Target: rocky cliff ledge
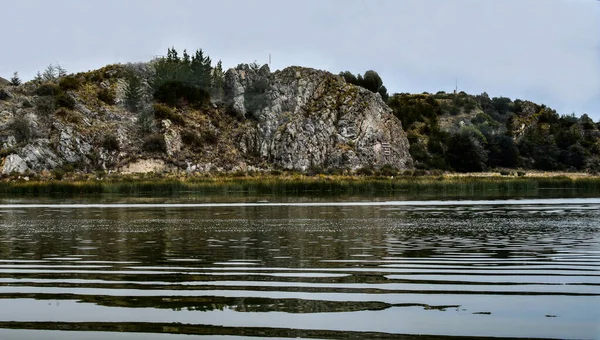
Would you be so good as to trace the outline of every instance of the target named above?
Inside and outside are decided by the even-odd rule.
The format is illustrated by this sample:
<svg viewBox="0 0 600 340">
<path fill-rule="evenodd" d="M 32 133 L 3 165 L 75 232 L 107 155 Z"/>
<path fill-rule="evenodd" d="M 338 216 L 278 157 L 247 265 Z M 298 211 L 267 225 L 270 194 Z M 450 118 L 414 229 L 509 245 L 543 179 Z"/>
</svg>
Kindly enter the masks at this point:
<svg viewBox="0 0 600 340">
<path fill-rule="evenodd" d="M 62 84 L 59 79 L 52 83 L 31 82 L 15 87 L 6 85 L 0 86 L 4 94 L 0 100 L 0 139 L 3 173 L 42 173 L 56 170 L 91 172 L 102 170 L 118 172 L 181 171 L 193 172 L 285 169 L 305 171 L 311 168 L 354 170 L 363 167 L 380 167 L 387 164 L 402 170 L 412 166 L 408 140 L 400 122 L 377 94 L 347 83 L 339 76 L 313 69 L 294 67 L 271 73 L 266 65 L 261 68 L 242 65 L 225 73 L 223 93 L 209 105 L 198 107 L 177 106 L 166 115 L 154 113 L 152 93 L 144 74 L 151 74 L 150 64 L 132 65 L 112 65 L 99 70 L 70 76 L 77 85 Z M 142 80 L 142 98 L 146 99 L 145 110 L 151 113 L 150 127 L 141 133 L 141 115 L 127 109 L 124 91 L 126 74 L 130 74 L 132 69 L 137 70 Z"/>
<path fill-rule="evenodd" d="M 407 139 L 400 122 L 382 100 L 380 96 L 360 87 L 348 84 L 340 77 L 326 72 L 307 68 L 291 67 L 271 74 L 266 65 L 257 70 L 244 64 L 234 69 L 230 69 L 225 75 L 225 92 L 227 103 L 242 117 L 256 121 L 255 128 L 248 131 L 240 146 L 244 150 L 253 152 L 272 163 L 286 169 L 305 170 L 312 166 L 327 168 L 340 168 L 355 169 L 365 166 L 379 167 L 386 164 L 402 169 L 411 168 L 412 162 Z"/>
</svg>

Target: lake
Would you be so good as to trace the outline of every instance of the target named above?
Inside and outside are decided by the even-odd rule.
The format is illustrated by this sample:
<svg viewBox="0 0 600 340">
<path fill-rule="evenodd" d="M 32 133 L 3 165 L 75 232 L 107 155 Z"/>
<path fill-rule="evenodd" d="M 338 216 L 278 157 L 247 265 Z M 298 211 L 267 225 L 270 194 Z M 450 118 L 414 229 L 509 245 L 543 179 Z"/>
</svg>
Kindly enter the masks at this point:
<svg viewBox="0 0 600 340">
<path fill-rule="evenodd" d="M 315 200 L 272 203 L 265 201 L 218 203 L 209 202 L 121 200 L 117 202 L 64 200 L 47 200 L 33 205 L 31 200 L 4 200 L 0 208 L 0 339 L 189 339 L 219 336 L 223 339 L 247 337 L 342 339 L 353 338 L 422 338 L 442 339 L 454 337 L 515 337 L 589 339 L 600 338 L 600 199 L 576 199 L 465 201 L 363 201 L 358 198 L 350 202 Z"/>
</svg>

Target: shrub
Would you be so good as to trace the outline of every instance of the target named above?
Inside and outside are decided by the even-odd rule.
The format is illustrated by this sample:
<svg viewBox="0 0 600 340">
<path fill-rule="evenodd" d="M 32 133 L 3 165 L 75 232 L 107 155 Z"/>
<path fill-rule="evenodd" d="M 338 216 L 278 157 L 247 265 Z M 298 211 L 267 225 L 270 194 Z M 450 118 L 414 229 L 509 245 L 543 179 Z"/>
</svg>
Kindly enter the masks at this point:
<svg viewBox="0 0 600 340">
<path fill-rule="evenodd" d="M 526 176 L 526 172 L 522 171 L 517 171 L 517 175 L 520 177 L 522 177 Z"/>
<path fill-rule="evenodd" d="M 53 96 L 57 95 L 60 91 L 60 89 L 57 85 L 49 83 L 46 83 L 41 85 L 35 90 L 35 94 L 39 96 Z"/>
<path fill-rule="evenodd" d="M 60 181 L 61 180 L 63 179 L 65 175 L 65 171 L 61 169 L 56 169 L 52 171 L 52 174 L 55 179 Z"/>
<path fill-rule="evenodd" d="M 27 99 L 23 99 L 21 103 L 22 108 L 32 108 L 33 106 L 33 104 Z"/>
<path fill-rule="evenodd" d="M 119 151 L 120 149 L 120 145 L 117 137 L 113 134 L 106 134 L 102 139 L 101 143 L 100 143 L 103 148 L 109 151 Z"/>
<path fill-rule="evenodd" d="M 398 170 L 396 168 L 389 164 L 384 164 L 380 169 L 378 173 L 383 176 L 395 176 L 398 174 Z"/>
<path fill-rule="evenodd" d="M 116 101 L 116 96 L 113 90 L 105 88 L 101 88 L 98 92 L 97 94 L 97 98 L 103 102 L 109 105 L 114 105 Z"/>
<path fill-rule="evenodd" d="M 12 122 L 10 123 L 9 128 L 13 133 L 15 138 L 18 142 L 25 142 L 29 141 L 32 136 L 32 132 L 29 120 L 22 116 L 14 118 Z"/>
<path fill-rule="evenodd" d="M 72 75 L 61 78 L 58 85 L 60 89 L 64 91 L 73 90 L 77 90 L 81 84 L 80 80 L 76 77 Z"/>
<path fill-rule="evenodd" d="M 62 107 L 70 109 L 74 109 L 76 103 L 74 99 L 68 94 L 64 92 L 61 91 L 56 95 L 55 100 L 56 104 L 58 107 Z"/>
<path fill-rule="evenodd" d="M 511 172 L 507 170 L 503 169 L 501 170 L 500 171 L 500 175 L 505 176 L 510 176 L 511 174 Z"/>
<path fill-rule="evenodd" d="M 172 122 L 179 125 L 185 125 L 185 122 L 182 116 L 166 105 L 158 103 L 153 104 L 154 116 L 157 119 L 168 119 Z"/>
<path fill-rule="evenodd" d="M 143 109 L 138 115 L 138 125 L 142 134 L 146 134 L 152 131 L 153 127 L 153 123 L 154 117 L 152 110 L 148 109 Z"/>
<path fill-rule="evenodd" d="M 145 139 L 142 147 L 144 151 L 149 152 L 166 152 L 166 143 L 163 136 L 160 134 L 152 134 Z"/>
<path fill-rule="evenodd" d="M 202 135 L 203 139 L 206 143 L 212 144 L 216 144 L 218 142 L 219 138 L 219 136 L 217 132 L 213 130 L 206 130 L 208 131 L 204 131 Z"/>
<path fill-rule="evenodd" d="M 307 169 L 306 174 L 309 176 L 315 176 L 320 174 L 324 174 L 324 171 L 322 167 L 314 165 L 312 165 Z"/>
<path fill-rule="evenodd" d="M 201 146 L 202 142 L 202 140 L 198 134 L 191 130 L 187 129 L 181 132 L 181 138 L 183 143 L 189 146 L 196 147 L 197 147 Z"/>
<path fill-rule="evenodd" d="M 60 107 L 54 114 L 58 117 L 61 117 L 68 122 L 75 124 L 77 124 L 81 123 L 82 119 L 80 115 L 73 111 L 69 109 Z"/>
<path fill-rule="evenodd" d="M 417 169 L 412 172 L 412 176 L 417 177 L 425 176 L 427 173 L 427 171 L 421 169 Z"/>
<path fill-rule="evenodd" d="M 183 82 L 174 80 L 172 81 L 168 81 L 159 86 L 154 93 L 154 97 L 157 101 L 172 106 L 184 106 L 188 104 L 197 107 L 201 106 L 210 102 L 210 97 L 209 93 L 199 87 L 193 85 L 189 85 Z"/>
<path fill-rule="evenodd" d="M 330 168 L 327 170 L 327 174 L 332 175 L 343 175 L 344 171 L 344 169 L 342 168 Z"/>
<path fill-rule="evenodd" d="M 54 97 L 50 97 L 44 96 L 45 97 L 41 97 L 37 98 L 35 102 L 36 110 L 39 114 L 48 115 L 50 115 L 54 113 L 56 109 L 56 105 Z"/>
<path fill-rule="evenodd" d="M 356 175 L 367 176 L 371 176 L 375 173 L 374 172 L 371 166 L 364 166 L 356 170 Z"/>
<path fill-rule="evenodd" d="M 0 150 L 0 158 L 3 158 L 8 156 L 17 152 L 16 148 L 12 147 L 8 147 L 10 148 L 4 148 Z"/>
</svg>

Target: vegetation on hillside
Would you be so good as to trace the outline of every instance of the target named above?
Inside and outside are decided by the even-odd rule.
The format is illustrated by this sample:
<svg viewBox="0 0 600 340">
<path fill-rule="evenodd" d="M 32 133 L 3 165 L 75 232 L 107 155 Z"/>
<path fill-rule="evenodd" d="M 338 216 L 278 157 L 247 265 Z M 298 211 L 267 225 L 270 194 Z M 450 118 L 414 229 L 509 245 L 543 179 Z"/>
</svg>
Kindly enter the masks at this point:
<svg viewBox="0 0 600 340">
<path fill-rule="evenodd" d="M 46 135 L 55 145 L 58 138 L 52 119 L 79 129 L 81 134 L 95 134 L 96 148 L 108 152 L 131 151 L 131 157 L 123 161 L 167 153 L 162 121 L 168 119 L 181 136 L 183 158 L 209 159 L 211 154 L 217 154 L 225 162 L 236 163 L 239 155 L 232 143 L 250 122 L 240 122 L 238 117 L 219 105 L 223 96 L 224 74 L 221 62 L 213 65 L 212 59 L 200 49 L 190 55 L 185 49 L 182 54 L 170 47 L 165 55 L 145 64 L 110 65 L 95 71 L 70 74 L 60 65 L 51 65 L 29 82 L 23 83 L 16 72 L 10 80 L 3 80 L 4 86 L 9 86 L 16 96 L 5 90 L 0 91 L 0 101 L 12 100 L 12 117 L 6 126 L 17 143 L 2 150 L 1 154 L 6 156 L 17 146 L 24 146 L 33 139 Z M 348 82 L 380 94 L 401 121 L 409 140 L 411 153 L 417 170 L 475 172 L 518 168 L 527 170 L 600 172 L 600 125 L 587 116 L 561 115 L 546 106 L 522 100 L 461 93 L 412 94 L 398 93 L 390 96 L 378 72 L 370 70 L 361 75 L 346 71 L 339 74 Z M 247 109 L 251 112 L 262 110 L 269 85 L 263 81 L 257 81 L 244 93 Z M 139 139 L 124 147 L 125 141 L 116 134 L 123 121 L 130 120 L 132 116 Z M 87 109 L 98 113 L 98 121 L 85 121 L 81 104 Z M 398 169 L 379 169 L 392 177 Z M 357 174 L 371 174 L 374 169 L 362 168 Z M 101 157 L 99 153 L 89 156 L 93 161 Z M 325 171 L 311 168 L 309 172 L 317 174 Z M 31 112 L 35 113 L 37 121 L 32 121 Z"/>
<path fill-rule="evenodd" d="M 580 117 L 573 115 L 559 115 L 555 110 L 531 102 L 500 97 L 491 98 L 485 93 L 474 96 L 461 92 L 457 94 L 439 93 L 435 94 L 395 94 L 387 101 L 396 116 L 401 120 L 409 138 L 411 154 L 415 160 L 417 168 L 451 170 L 462 172 L 474 172 L 500 168 L 517 168 L 553 171 L 588 171 L 597 174 L 600 154 L 600 124 L 595 123 L 585 114 Z"/>
</svg>

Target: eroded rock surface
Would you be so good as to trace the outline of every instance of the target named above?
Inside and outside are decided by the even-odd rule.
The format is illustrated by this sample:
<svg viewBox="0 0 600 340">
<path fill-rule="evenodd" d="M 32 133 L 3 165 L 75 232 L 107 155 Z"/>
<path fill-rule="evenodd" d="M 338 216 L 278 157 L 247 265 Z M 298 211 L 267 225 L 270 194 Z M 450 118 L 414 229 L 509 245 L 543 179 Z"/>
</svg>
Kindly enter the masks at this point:
<svg viewBox="0 0 600 340">
<path fill-rule="evenodd" d="M 347 83 L 340 77 L 324 71 L 297 67 L 292 67 L 273 73 L 265 66 L 259 69 L 243 65 L 226 72 L 226 103 L 239 115 L 257 122 L 254 130 L 250 130 L 240 142 L 240 148 L 249 153 L 257 154 L 264 159 L 286 169 L 306 170 L 311 167 L 356 169 L 365 166 L 379 167 L 386 164 L 402 169 L 410 168 L 412 164 L 407 137 L 400 122 L 379 96 L 367 90 Z"/>
</svg>

